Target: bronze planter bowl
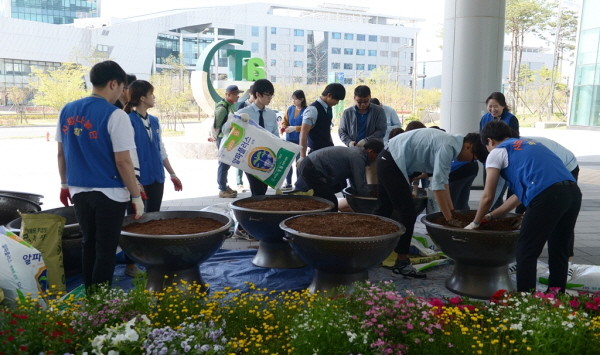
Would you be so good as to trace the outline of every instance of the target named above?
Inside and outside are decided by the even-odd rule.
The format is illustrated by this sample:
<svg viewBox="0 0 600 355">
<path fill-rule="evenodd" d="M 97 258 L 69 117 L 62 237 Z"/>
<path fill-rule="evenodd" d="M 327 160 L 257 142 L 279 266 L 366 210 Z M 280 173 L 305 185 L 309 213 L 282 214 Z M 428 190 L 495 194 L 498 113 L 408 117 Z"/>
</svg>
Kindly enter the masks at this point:
<svg viewBox="0 0 600 355">
<path fill-rule="evenodd" d="M 64 268 L 66 276 L 71 276 L 80 273 L 82 269 L 82 234 L 76 217 L 75 210 L 73 206 L 64 207 L 40 211 L 39 213 L 49 214 L 53 214 L 65 217 L 66 220 L 62 235 L 62 247 Z M 22 220 L 21 216 L 7 224 L 7 228 L 12 232 L 18 235 L 20 234 Z"/>
<path fill-rule="evenodd" d="M 353 292 L 353 283 L 368 280 L 368 270 L 380 264 L 393 250 L 401 236 L 405 231 L 405 227 L 396 221 L 385 217 L 375 216 L 383 221 L 390 222 L 398 226 L 398 231 L 390 234 L 367 237 L 343 237 L 323 236 L 304 233 L 288 227 L 287 223 L 296 218 L 300 218 L 303 216 L 295 216 L 281 222 L 280 227 L 285 233 L 285 239 L 300 258 L 316 270 L 308 290 L 313 293 L 320 291 L 333 291 L 340 286 L 344 286 L 347 293 Z M 356 213 L 334 213 L 340 214 L 363 215 Z M 320 213 L 324 215 L 333 213 Z"/>
<path fill-rule="evenodd" d="M 41 209 L 40 205 L 28 199 L 23 198 L 12 195 L 4 194 L 0 194 L 0 225 L 4 225 L 9 222 L 15 219 L 20 217 L 19 212 L 24 213 L 32 213 L 39 212 Z"/>
<path fill-rule="evenodd" d="M 436 212 L 422 217 L 421 221 L 425 225 L 429 235 L 445 254 L 455 261 L 453 273 L 446 281 L 446 288 L 457 294 L 479 299 L 488 299 L 499 289 L 514 291 L 515 287 L 508 274 L 508 264 L 514 261 L 516 245 L 519 235 L 519 230 L 507 231 L 469 230 L 437 224 L 430 222 L 441 216 L 441 212 Z M 505 217 L 513 217 L 517 215 L 511 213 Z"/>
<path fill-rule="evenodd" d="M 134 220 L 132 216 L 126 216 L 123 225 L 173 218 L 192 218 L 201 217 L 208 218 L 224 223 L 222 227 L 208 232 L 182 235 L 153 235 L 132 233 L 122 230 L 119 242 L 124 252 L 133 260 L 147 269 L 147 278 L 146 289 L 154 291 L 160 291 L 165 287 L 171 285 L 175 282 L 179 283 L 183 280 L 189 283 L 196 282 L 201 285 L 203 290 L 207 289 L 201 277 L 198 265 L 210 258 L 221 246 L 224 240 L 230 236 L 229 229 L 233 222 L 228 216 L 210 212 L 196 211 L 163 211 L 144 214 L 141 219 Z"/>
<path fill-rule="evenodd" d="M 43 204 L 41 200 L 42 200 L 44 196 L 42 195 L 32 193 L 12 191 L 0 190 L 0 194 L 3 195 L 8 195 L 23 198 L 31 201 L 39 205 Z"/>
<path fill-rule="evenodd" d="M 284 195 L 268 195 L 264 196 L 257 196 L 246 198 L 231 202 L 230 206 L 236 219 L 245 231 L 259 241 L 259 247 L 256 255 L 252 261 L 254 265 L 267 268 L 297 268 L 305 266 L 304 262 L 298 258 L 288 243 L 283 240 L 285 233 L 279 226 L 282 221 L 293 216 L 322 212 L 329 212 L 334 208 L 333 203 L 323 198 L 312 196 Z M 263 201 L 273 199 L 287 199 L 285 198 L 294 199 L 315 200 L 327 204 L 327 207 L 321 209 L 301 211 L 275 211 L 251 209 L 239 206 L 238 203 L 245 201 Z"/>
<path fill-rule="evenodd" d="M 370 214 L 374 214 L 378 204 L 377 201 L 377 197 L 357 195 L 353 187 L 348 187 L 342 190 L 343 195 L 354 212 Z M 421 214 L 425 210 L 427 203 L 427 193 L 423 188 L 419 188 L 417 195 L 414 199 L 415 208 L 417 215 Z M 377 191 L 378 185 L 376 184 L 369 184 L 369 191 Z"/>
</svg>

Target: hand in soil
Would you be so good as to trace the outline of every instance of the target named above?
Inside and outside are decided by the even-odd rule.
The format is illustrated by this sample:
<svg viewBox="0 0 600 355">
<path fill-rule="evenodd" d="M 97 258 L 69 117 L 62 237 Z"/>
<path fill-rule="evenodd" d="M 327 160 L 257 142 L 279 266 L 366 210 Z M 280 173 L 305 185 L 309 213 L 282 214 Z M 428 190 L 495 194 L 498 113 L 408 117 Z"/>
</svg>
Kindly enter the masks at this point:
<svg viewBox="0 0 600 355">
<path fill-rule="evenodd" d="M 457 219 L 453 218 L 449 219 L 451 220 L 447 220 L 447 224 L 450 226 L 460 228 L 464 227 L 463 226 L 463 222 Z"/>
</svg>

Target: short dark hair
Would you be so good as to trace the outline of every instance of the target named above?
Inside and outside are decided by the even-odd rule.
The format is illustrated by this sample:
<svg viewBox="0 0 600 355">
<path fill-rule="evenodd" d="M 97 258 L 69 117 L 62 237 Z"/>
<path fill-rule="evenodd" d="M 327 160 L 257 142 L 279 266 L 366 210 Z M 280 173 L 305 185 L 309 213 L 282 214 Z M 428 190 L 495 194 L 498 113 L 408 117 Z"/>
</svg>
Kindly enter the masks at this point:
<svg viewBox="0 0 600 355">
<path fill-rule="evenodd" d="M 356 87 L 354 91 L 354 96 L 357 97 L 366 97 L 371 95 L 371 92 L 369 87 L 365 85 L 360 85 Z"/>
<path fill-rule="evenodd" d="M 292 93 L 292 97 L 294 97 L 301 100 L 301 106 L 303 107 L 307 107 L 307 103 L 304 91 L 302 90 L 296 90 Z"/>
<path fill-rule="evenodd" d="M 374 152 L 378 154 L 383 150 L 384 146 L 382 140 L 375 138 L 371 139 L 369 139 L 364 145 L 363 147 L 365 150 L 370 149 L 374 151 Z"/>
<path fill-rule="evenodd" d="M 397 127 L 393 129 L 389 132 L 388 140 L 391 139 L 396 136 L 400 134 L 405 132 L 404 129 L 400 128 L 401 127 Z"/>
<path fill-rule="evenodd" d="M 137 80 L 137 79 L 136 75 L 132 74 L 126 74 L 127 81 L 126 82 L 126 86 L 130 85 L 132 83 Z"/>
<path fill-rule="evenodd" d="M 426 126 L 421 122 L 417 120 L 416 120 L 408 123 L 405 129 L 405 133 L 406 132 L 417 129 L 426 128 Z"/>
<path fill-rule="evenodd" d="M 256 81 L 255 81 L 253 85 L 252 95 L 256 98 L 256 95 L 258 94 L 265 95 L 263 94 L 272 95 L 274 94 L 274 87 L 272 83 L 267 79 L 260 79 Z"/>
<path fill-rule="evenodd" d="M 510 110 L 506 102 L 506 99 L 504 95 L 500 92 L 492 92 L 488 97 L 485 102 L 486 104 L 492 99 L 496 100 L 500 105 L 504 107 L 503 113 Z"/>
<path fill-rule="evenodd" d="M 339 83 L 329 83 L 325 88 L 321 95 L 324 96 L 331 95 L 333 99 L 340 100 L 344 100 L 344 99 L 346 95 L 346 91 L 343 85 Z"/>
<path fill-rule="evenodd" d="M 379 102 L 378 98 L 371 98 L 370 101 L 370 103 L 378 105 L 381 105 L 380 100 Z"/>
<path fill-rule="evenodd" d="M 464 138 L 463 143 L 471 143 L 473 147 L 473 152 L 477 158 L 480 162 L 485 163 L 486 160 L 489 153 L 486 148 L 482 141 L 479 133 L 468 133 Z"/>
<path fill-rule="evenodd" d="M 489 121 L 483 128 L 480 133 L 481 137 L 481 142 L 484 146 L 487 145 L 487 139 L 493 139 L 499 141 L 501 141 L 507 138 L 510 138 L 514 136 L 514 131 L 507 124 L 502 121 Z"/>
<path fill-rule="evenodd" d="M 123 69 L 116 62 L 109 60 L 95 64 L 90 71 L 90 80 L 93 86 L 99 88 L 104 88 L 110 81 L 115 80 L 120 84 L 123 83 L 123 84 L 127 82 L 127 75 Z"/>
</svg>

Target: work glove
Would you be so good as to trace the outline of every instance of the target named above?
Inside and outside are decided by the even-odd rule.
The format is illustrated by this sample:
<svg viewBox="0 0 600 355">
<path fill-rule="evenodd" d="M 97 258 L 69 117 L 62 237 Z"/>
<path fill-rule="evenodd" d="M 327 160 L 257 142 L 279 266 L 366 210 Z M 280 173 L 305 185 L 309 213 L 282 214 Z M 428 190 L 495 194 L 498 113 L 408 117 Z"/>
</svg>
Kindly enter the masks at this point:
<svg viewBox="0 0 600 355">
<path fill-rule="evenodd" d="M 176 175 L 177 174 L 171 174 L 171 180 L 174 186 L 175 191 L 182 191 L 182 184 L 180 180 Z"/>
<path fill-rule="evenodd" d="M 362 147 L 366 144 L 367 140 L 365 139 L 363 139 L 361 140 L 356 143 L 357 148 L 358 147 Z"/>
<path fill-rule="evenodd" d="M 289 126 L 285 128 L 285 133 L 291 133 L 296 131 L 296 126 Z"/>
<path fill-rule="evenodd" d="M 142 199 L 143 200 L 147 200 L 148 198 L 144 188 L 142 184 L 138 182 L 138 186 L 140 191 L 140 196 Z"/>
<path fill-rule="evenodd" d="M 72 204 L 72 201 L 69 189 L 67 184 L 61 184 L 60 198 L 61 204 L 62 202 L 64 206 L 67 207 L 71 204 Z"/>
<path fill-rule="evenodd" d="M 474 221 L 473 220 L 470 224 L 463 228 L 466 229 L 471 230 L 473 229 L 477 229 L 480 225 L 481 224 Z"/>
<path fill-rule="evenodd" d="M 452 226 L 453 227 L 461 228 L 462 226 L 462 222 L 459 220 L 454 218 L 450 218 L 452 219 L 447 220 L 448 225 Z"/>
<path fill-rule="evenodd" d="M 245 122 L 248 122 L 250 119 L 249 115 L 246 113 L 241 113 L 239 116 L 240 119 Z"/>
<path fill-rule="evenodd" d="M 131 201 L 134 213 L 134 215 L 133 219 L 135 220 L 139 219 L 143 216 L 144 212 L 144 206 L 143 201 L 141 196 L 136 196 L 138 197 L 132 197 Z"/>
<path fill-rule="evenodd" d="M 355 141 L 351 141 L 348 145 L 348 147 L 352 147 L 356 146 L 356 142 Z"/>
</svg>

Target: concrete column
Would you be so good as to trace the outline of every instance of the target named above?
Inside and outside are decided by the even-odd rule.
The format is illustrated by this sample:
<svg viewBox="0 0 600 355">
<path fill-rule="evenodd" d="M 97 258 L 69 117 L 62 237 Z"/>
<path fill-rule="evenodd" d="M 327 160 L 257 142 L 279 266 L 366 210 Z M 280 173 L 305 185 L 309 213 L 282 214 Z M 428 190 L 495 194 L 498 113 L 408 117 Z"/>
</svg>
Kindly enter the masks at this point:
<svg viewBox="0 0 600 355">
<path fill-rule="evenodd" d="M 441 127 L 451 133 L 462 134 L 479 131 L 479 121 L 485 110 L 485 100 L 490 93 L 496 91 L 501 91 L 501 80 L 503 60 L 504 30 L 506 0 L 446 0 L 444 30 L 442 79 Z"/>
</svg>

